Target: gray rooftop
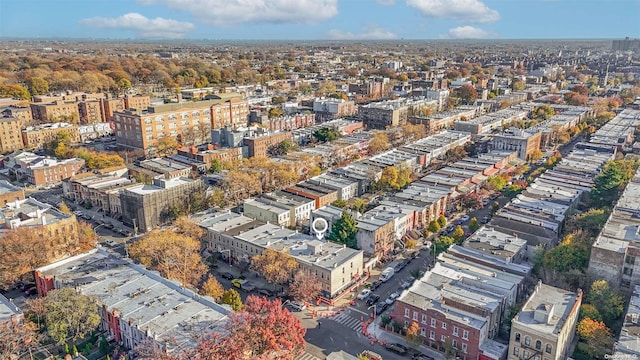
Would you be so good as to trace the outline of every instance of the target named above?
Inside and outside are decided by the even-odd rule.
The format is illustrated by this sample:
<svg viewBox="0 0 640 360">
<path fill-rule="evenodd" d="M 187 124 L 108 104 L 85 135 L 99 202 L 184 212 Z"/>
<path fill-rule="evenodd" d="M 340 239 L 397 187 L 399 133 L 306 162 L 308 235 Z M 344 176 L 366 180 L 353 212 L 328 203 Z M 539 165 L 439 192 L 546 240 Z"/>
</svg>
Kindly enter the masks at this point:
<svg viewBox="0 0 640 360">
<path fill-rule="evenodd" d="M 513 323 L 525 327 L 530 331 L 534 331 L 541 334 L 557 335 L 564 325 L 572 310 L 577 302 L 581 301 L 578 294 L 540 283 L 539 282 L 533 293 L 526 302 L 521 310 L 513 320 Z M 541 315 L 547 314 L 545 316 L 536 316 L 536 312 Z M 575 310 L 578 311 L 579 303 Z"/>
</svg>

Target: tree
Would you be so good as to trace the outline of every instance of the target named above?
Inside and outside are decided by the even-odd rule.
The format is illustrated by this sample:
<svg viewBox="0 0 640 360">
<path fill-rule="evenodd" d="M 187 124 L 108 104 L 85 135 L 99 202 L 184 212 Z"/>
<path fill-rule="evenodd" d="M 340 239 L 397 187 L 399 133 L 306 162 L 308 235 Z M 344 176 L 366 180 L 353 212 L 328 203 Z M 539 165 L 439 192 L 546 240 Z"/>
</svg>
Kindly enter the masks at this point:
<svg viewBox="0 0 640 360">
<path fill-rule="evenodd" d="M 317 299 L 323 287 L 322 283 L 317 278 L 317 277 L 308 272 L 300 270 L 294 275 L 293 281 L 289 288 L 289 293 L 295 301 L 311 302 Z"/>
<path fill-rule="evenodd" d="M 600 208 L 592 208 L 584 212 L 576 214 L 569 218 L 565 228 L 565 232 L 585 231 L 589 237 L 594 237 L 598 235 L 609 218 L 610 213 L 608 209 Z"/>
<path fill-rule="evenodd" d="M 544 154 L 542 152 L 540 149 L 536 149 L 530 154 L 529 159 L 531 161 L 536 161 L 542 158 Z"/>
<path fill-rule="evenodd" d="M 98 236 L 95 231 L 91 224 L 84 221 L 78 221 L 78 242 L 79 252 L 85 252 L 95 248 L 97 244 Z"/>
<path fill-rule="evenodd" d="M 19 227 L 17 230 L 9 232 L 4 236 L 0 237 L 0 284 L 6 289 L 10 288 L 21 276 L 30 272 L 36 268 L 45 265 L 49 259 L 45 251 L 41 250 L 46 248 L 46 242 L 44 237 L 40 237 L 37 232 L 26 227 Z"/>
<path fill-rule="evenodd" d="M 156 147 L 156 153 L 161 157 L 165 157 L 174 154 L 179 147 L 180 149 L 180 144 L 173 138 L 169 137 L 165 137 L 157 141 Z"/>
<path fill-rule="evenodd" d="M 88 334 L 96 329 L 100 322 L 99 307 L 96 299 L 79 293 L 73 288 L 62 288 L 64 289 L 48 291 L 45 303 L 46 311 L 45 320 L 48 334 L 59 344 L 65 343 L 66 339 L 70 337 L 74 340 L 82 339 Z"/>
<path fill-rule="evenodd" d="M 463 103 L 468 104 L 473 104 L 477 99 L 478 95 L 476 90 L 474 86 L 472 85 L 466 84 L 464 85 L 463 85 L 455 91 L 457 97 L 461 99 Z"/>
<path fill-rule="evenodd" d="M 420 328 L 417 322 L 413 321 L 407 329 L 405 337 L 408 346 L 413 349 L 417 349 L 422 343 L 422 338 L 420 334 Z"/>
<path fill-rule="evenodd" d="M 255 270 L 270 283 L 275 284 L 283 284 L 291 278 L 293 272 L 298 266 L 296 260 L 287 253 L 266 248 L 261 254 L 252 257 L 252 268 Z"/>
<path fill-rule="evenodd" d="M 355 220 L 351 214 L 344 209 L 340 219 L 336 220 L 334 224 L 332 225 L 331 232 L 327 235 L 327 239 L 336 242 L 344 244 L 349 247 L 355 249 L 357 248 L 357 242 L 356 238 L 357 228 L 357 224 Z"/>
<path fill-rule="evenodd" d="M 285 155 L 290 152 L 299 150 L 299 146 L 298 144 L 291 141 L 292 140 L 285 139 L 279 143 L 269 149 L 271 154 L 272 155 L 276 156 L 280 156 Z"/>
<path fill-rule="evenodd" d="M 43 320 L 45 315 L 47 311 L 45 301 L 46 297 L 37 297 L 26 300 L 25 304 L 25 308 L 27 315 L 31 318 L 35 318 L 37 327 L 40 328 L 41 324 L 41 320 Z"/>
<path fill-rule="evenodd" d="M 195 239 L 200 239 L 205 236 L 206 233 L 204 229 L 195 223 L 190 220 L 188 216 L 183 215 L 178 217 L 174 222 L 174 224 L 177 233 Z"/>
<path fill-rule="evenodd" d="M 487 187 L 492 190 L 502 191 L 506 185 L 507 183 L 506 179 L 501 175 L 492 175 L 494 176 L 490 176 L 487 180 Z"/>
<path fill-rule="evenodd" d="M 440 215 L 436 220 L 441 228 L 442 228 L 446 227 L 447 223 L 447 220 L 445 216 L 444 215 Z"/>
<path fill-rule="evenodd" d="M 589 100 L 589 96 L 587 95 L 583 95 L 573 91 L 570 91 L 564 95 L 564 99 L 567 104 L 577 106 L 583 106 L 587 104 Z"/>
<path fill-rule="evenodd" d="M 375 131 L 372 138 L 368 144 L 368 152 L 371 154 L 377 154 L 386 150 L 389 149 L 389 143 L 388 138 L 386 133 L 382 131 Z"/>
<path fill-rule="evenodd" d="M 458 146 L 456 147 L 448 150 L 446 153 L 444 158 L 445 162 L 455 162 L 460 160 L 468 156 L 468 154 L 464 147 L 465 146 Z"/>
<path fill-rule="evenodd" d="M 196 286 L 207 271 L 207 267 L 203 264 L 200 252 L 201 245 L 200 241 L 186 235 L 180 234 L 173 230 L 166 229 L 164 230 L 152 230 L 149 234 L 139 241 L 128 246 L 128 250 L 130 257 L 148 267 L 158 271 L 164 276 L 168 278 L 180 281 L 182 284 Z"/>
<path fill-rule="evenodd" d="M 406 124 L 402 125 L 402 129 L 403 135 L 405 142 L 409 142 L 417 140 L 426 137 L 426 127 L 422 124 Z M 425 107 L 427 110 L 431 108 Z"/>
<path fill-rule="evenodd" d="M 472 217 L 470 220 L 469 227 L 470 232 L 474 233 L 475 232 L 480 228 L 480 225 L 476 217 Z"/>
<path fill-rule="evenodd" d="M 204 283 L 203 282 L 202 288 L 200 294 L 212 297 L 216 302 L 220 301 L 225 292 L 223 287 L 215 277 L 210 275 Z"/>
<path fill-rule="evenodd" d="M 214 159 L 211 164 L 211 165 L 209 169 L 209 173 L 218 173 L 222 171 L 223 167 L 222 168 L 222 164 L 218 159 Z"/>
<path fill-rule="evenodd" d="M 0 324 L 0 346 L 0 359 L 13 359 L 16 353 L 23 353 L 33 347 L 37 346 L 40 337 L 36 331 L 35 325 L 29 321 L 25 321 L 21 323 L 15 323 L 10 320 Z"/>
<path fill-rule="evenodd" d="M 579 322 L 585 318 L 589 318 L 596 321 L 602 321 L 602 317 L 601 315 L 595 306 L 590 304 L 582 304 L 580 308 L 579 318 Z"/>
<path fill-rule="evenodd" d="M 230 321 L 226 324 L 226 329 L 229 335 L 223 339 L 215 335 L 207 335 L 198 345 L 198 355 L 190 358 L 219 360 L 226 359 L 230 360 L 253 359 L 273 359 L 292 360 L 299 356 L 303 353 L 306 344 L 304 338 L 306 331 L 299 319 L 283 308 L 281 301 L 278 299 L 271 301 L 267 298 L 250 295 L 247 299 L 246 303 L 242 311 L 230 314 Z"/>
<path fill-rule="evenodd" d="M 603 320 L 606 324 L 612 324 L 621 315 L 624 310 L 624 298 L 618 294 L 618 292 L 610 288 L 608 284 L 605 280 L 597 280 L 592 283 L 590 290 L 586 298 L 587 302 L 595 306 L 596 308 L 602 316 Z"/>
<path fill-rule="evenodd" d="M 614 339 L 609 329 L 603 322 L 597 321 L 587 317 L 580 321 L 577 326 L 577 332 L 580 339 L 578 346 L 578 350 L 593 359 L 603 358 L 605 354 L 610 353 L 613 347 Z"/>
<path fill-rule="evenodd" d="M 59 208 L 60 211 L 65 214 L 72 214 L 72 212 L 69 208 L 64 201 L 60 203 Z"/>
<path fill-rule="evenodd" d="M 282 117 L 284 114 L 283 110 L 279 107 L 273 107 L 269 109 L 268 114 L 268 118 L 270 119 Z"/>
<path fill-rule="evenodd" d="M 456 243 L 455 239 L 451 237 L 442 235 L 442 236 L 437 237 L 433 243 L 432 247 L 431 252 L 436 254 L 436 255 L 447 250 L 450 246 Z"/>
<path fill-rule="evenodd" d="M 532 112 L 532 119 L 539 120 L 546 120 L 555 115 L 555 111 L 551 106 L 547 105 L 543 105 L 536 107 Z"/>
<path fill-rule="evenodd" d="M 638 162 L 627 160 L 617 160 L 605 163 L 600 173 L 594 178 L 594 187 L 590 194 L 591 204 L 594 207 L 610 206 L 620 191 L 633 176 L 638 166 Z"/>
<path fill-rule="evenodd" d="M 512 90 L 515 91 L 521 91 L 525 89 L 526 88 L 526 84 L 523 80 L 519 79 L 515 79 L 512 83 Z"/>
<path fill-rule="evenodd" d="M 334 128 L 325 127 L 320 129 L 316 130 L 313 135 L 318 141 L 323 142 L 328 142 L 333 141 L 339 138 L 340 137 L 340 133 Z"/>
<path fill-rule="evenodd" d="M 339 199 L 335 201 L 330 205 L 340 208 L 342 208 L 343 209 L 347 207 L 347 202 L 343 200 Z"/>
<path fill-rule="evenodd" d="M 465 237 L 465 233 L 463 228 L 459 225 L 457 225 L 451 235 L 457 244 L 461 244 Z"/>
<path fill-rule="evenodd" d="M 351 209 L 361 214 L 365 212 L 368 204 L 368 200 L 359 198 L 356 198 L 353 202 Z"/>
<path fill-rule="evenodd" d="M 0 85 L 0 97 L 9 97 L 17 99 L 31 100 L 31 96 L 28 90 L 24 86 L 18 85 Z"/>
<path fill-rule="evenodd" d="M 429 224 L 427 228 L 427 230 L 431 233 L 437 233 L 439 232 L 441 228 L 439 224 L 436 220 L 432 220 Z"/>
<path fill-rule="evenodd" d="M 411 177 L 412 173 L 411 169 L 406 166 L 400 166 L 392 165 L 394 166 L 389 166 L 384 169 L 380 178 L 377 182 L 375 188 L 383 190 L 391 189 L 398 190 L 404 187 L 412 181 Z"/>
<path fill-rule="evenodd" d="M 44 79 L 40 77 L 33 77 L 28 79 L 26 83 L 29 91 L 33 96 L 42 95 L 48 93 L 49 89 L 49 83 Z"/>
<path fill-rule="evenodd" d="M 233 311 L 237 311 L 241 310 L 243 306 L 242 301 L 242 300 L 239 293 L 234 289 L 227 289 L 223 294 L 220 301 L 223 305 L 224 304 L 230 305 Z"/>
</svg>

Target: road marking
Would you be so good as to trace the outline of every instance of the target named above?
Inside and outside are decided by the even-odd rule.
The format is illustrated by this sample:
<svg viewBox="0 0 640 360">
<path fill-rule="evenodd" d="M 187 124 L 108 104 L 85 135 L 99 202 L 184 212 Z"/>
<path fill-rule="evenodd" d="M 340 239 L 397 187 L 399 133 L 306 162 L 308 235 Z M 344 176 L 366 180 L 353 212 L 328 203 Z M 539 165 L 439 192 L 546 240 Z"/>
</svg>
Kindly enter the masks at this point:
<svg viewBox="0 0 640 360">
<path fill-rule="evenodd" d="M 349 307 L 349 309 L 357 312 L 366 316 L 369 316 L 370 314 L 364 312 L 353 307 Z"/>
</svg>

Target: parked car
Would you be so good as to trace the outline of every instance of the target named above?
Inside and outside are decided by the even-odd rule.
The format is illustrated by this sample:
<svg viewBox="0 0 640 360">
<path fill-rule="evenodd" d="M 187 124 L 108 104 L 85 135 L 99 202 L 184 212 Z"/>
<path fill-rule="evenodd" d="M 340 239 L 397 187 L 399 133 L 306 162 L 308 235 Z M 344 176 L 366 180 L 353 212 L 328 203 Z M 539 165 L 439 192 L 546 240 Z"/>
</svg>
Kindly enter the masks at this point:
<svg viewBox="0 0 640 360">
<path fill-rule="evenodd" d="M 306 309 L 306 305 L 302 304 L 304 303 L 294 302 L 290 302 L 289 305 L 289 307 L 293 310 L 298 312 Z"/>
<path fill-rule="evenodd" d="M 230 280 L 234 278 L 234 275 L 228 272 L 223 272 L 225 273 L 221 273 L 220 276 L 224 279 Z"/>
<path fill-rule="evenodd" d="M 356 297 L 360 300 L 364 300 L 368 298 L 371 294 L 372 293 L 370 289 L 365 289 Z"/>
<path fill-rule="evenodd" d="M 469 215 L 463 215 L 460 219 L 463 223 L 469 220 L 470 219 Z"/>
<path fill-rule="evenodd" d="M 407 347 L 401 344 L 397 343 L 387 343 L 386 345 L 385 343 L 385 348 L 390 351 L 394 352 L 400 355 L 406 355 L 408 351 Z"/>
<path fill-rule="evenodd" d="M 370 306 L 377 303 L 379 301 L 380 297 L 380 295 L 375 294 L 371 294 L 366 301 L 366 303 L 369 307 Z"/>
<path fill-rule="evenodd" d="M 266 297 L 271 297 L 275 294 L 270 290 L 266 289 L 259 289 L 257 292 L 257 293 Z"/>
<path fill-rule="evenodd" d="M 487 206 L 490 202 L 490 200 L 488 199 L 483 199 L 482 204 L 483 202 L 483 206 Z"/>
<path fill-rule="evenodd" d="M 448 227 L 447 225 L 446 232 L 449 233 L 450 233 L 454 231 L 455 227 L 456 226 L 450 225 Z"/>
<path fill-rule="evenodd" d="M 389 304 L 385 302 L 377 304 L 376 305 L 376 309 L 375 307 L 376 315 L 379 315 L 383 313 L 389 306 Z"/>
<path fill-rule="evenodd" d="M 428 355 L 420 353 L 416 354 L 415 353 L 412 357 L 412 360 L 435 360 L 434 358 Z"/>
<path fill-rule="evenodd" d="M 402 288 L 405 289 L 410 288 L 413 283 L 414 279 L 413 277 L 409 277 L 405 279 L 401 285 Z"/>
<path fill-rule="evenodd" d="M 117 246 L 118 244 L 117 242 L 112 239 L 110 239 L 106 241 L 106 245 L 107 243 L 108 245 L 114 247 L 112 246 Z"/>
<path fill-rule="evenodd" d="M 232 278 L 231 283 L 232 285 L 237 288 L 241 288 L 242 285 L 245 280 L 237 278 L 233 279 Z"/>
<path fill-rule="evenodd" d="M 484 224 L 488 223 L 490 219 L 490 217 L 489 216 L 485 216 L 481 219 L 481 223 Z"/>
<path fill-rule="evenodd" d="M 372 283 L 369 289 L 372 291 L 374 291 L 378 288 L 379 288 L 382 283 L 382 281 L 376 281 Z"/>
</svg>

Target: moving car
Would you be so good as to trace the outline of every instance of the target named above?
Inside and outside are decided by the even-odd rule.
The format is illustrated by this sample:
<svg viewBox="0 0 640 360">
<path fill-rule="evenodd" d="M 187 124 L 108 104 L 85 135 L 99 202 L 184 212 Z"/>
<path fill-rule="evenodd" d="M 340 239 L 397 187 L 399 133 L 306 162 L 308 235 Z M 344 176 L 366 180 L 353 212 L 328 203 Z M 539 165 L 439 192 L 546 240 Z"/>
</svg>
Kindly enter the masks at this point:
<svg viewBox="0 0 640 360">
<path fill-rule="evenodd" d="M 412 360 L 435 360 L 434 358 L 430 356 L 425 354 L 419 353 L 420 354 L 415 354 L 412 356 Z"/>
<path fill-rule="evenodd" d="M 490 217 L 489 216 L 485 216 L 481 219 L 481 223 L 484 224 L 488 223 L 490 219 Z"/>
<path fill-rule="evenodd" d="M 372 291 L 374 291 L 378 288 L 379 288 L 382 283 L 382 281 L 376 281 L 372 283 L 369 289 Z"/>
<path fill-rule="evenodd" d="M 397 343 L 387 343 L 386 345 L 385 343 L 385 348 L 390 351 L 394 352 L 400 355 L 404 355 L 408 353 L 408 348 L 405 346 L 401 344 Z"/>
<path fill-rule="evenodd" d="M 242 284 L 246 281 L 245 280 L 237 278 L 231 280 L 231 284 L 235 287 L 237 288 L 241 288 Z"/>
<path fill-rule="evenodd" d="M 371 294 L 372 293 L 370 289 L 365 289 L 356 297 L 360 300 L 364 300 L 368 298 Z"/>
</svg>

